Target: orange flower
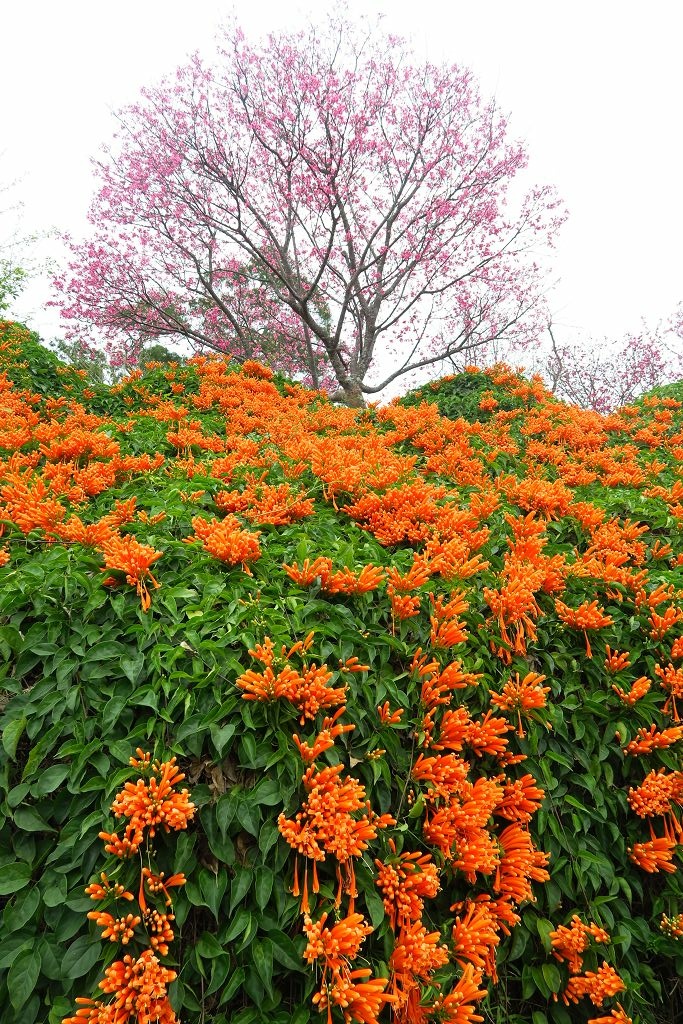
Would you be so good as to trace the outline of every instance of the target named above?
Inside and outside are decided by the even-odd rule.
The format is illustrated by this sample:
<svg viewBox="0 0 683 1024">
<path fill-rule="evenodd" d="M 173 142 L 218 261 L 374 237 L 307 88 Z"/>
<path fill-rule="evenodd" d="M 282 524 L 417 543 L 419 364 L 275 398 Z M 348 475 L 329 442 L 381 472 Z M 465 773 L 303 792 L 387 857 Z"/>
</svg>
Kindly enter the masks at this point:
<svg viewBox="0 0 683 1024">
<path fill-rule="evenodd" d="M 210 554 L 229 565 L 241 564 L 246 571 L 248 562 L 257 560 L 260 556 L 259 534 L 241 529 L 238 520 L 229 514 L 224 520 L 218 521 L 214 518 L 210 522 L 199 516 L 192 519 L 195 537 L 189 540 L 199 539 Z"/>
<path fill-rule="evenodd" d="M 323 982 L 326 970 L 341 971 L 347 963 L 357 957 L 360 947 L 366 936 L 372 933 L 372 928 L 366 924 L 362 914 L 351 913 L 330 928 L 324 926 L 329 915 L 324 912 L 318 922 L 314 922 L 306 915 L 303 929 L 308 941 L 303 956 L 310 966 L 317 960 L 323 961 Z"/>
<path fill-rule="evenodd" d="M 476 1012 L 473 1004 L 486 997 L 487 991 L 481 987 L 482 976 L 480 971 L 476 971 L 471 964 L 467 964 L 463 970 L 463 974 L 454 988 L 447 996 L 438 998 L 430 1009 L 430 1016 L 436 1015 L 441 1024 L 473 1024 L 484 1021 L 484 1017 Z"/>
<path fill-rule="evenodd" d="M 623 652 L 616 651 L 612 652 L 610 646 L 606 644 L 606 651 L 605 668 L 608 673 L 615 674 L 630 666 L 630 655 L 629 651 Z"/>
<path fill-rule="evenodd" d="M 440 886 L 437 868 L 429 854 L 421 855 L 417 852 L 406 852 L 385 862 L 374 860 L 378 870 L 376 884 L 382 893 L 384 905 L 392 930 L 396 931 L 411 922 L 417 921 L 422 914 L 425 898 L 433 898 L 439 890 Z M 395 854 L 394 841 L 390 841 L 390 846 Z"/>
<path fill-rule="evenodd" d="M 452 931 L 453 955 L 457 963 L 464 969 L 469 964 L 482 971 L 496 983 L 497 978 L 495 959 L 497 946 L 500 940 L 498 921 L 485 901 L 467 901 L 465 916 L 456 916 Z"/>
<path fill-rule="evenodd" d="M 312 1001 L 321 1011 L 328 1008 L 328 1024 L 332 1023 L 331 1008 L 336 1005 L 342 1010 L 345 1024 L 355 1021 L 359 1024 L 378 1024 L 377 1018 L 384 1004 L 393 1002 L 392 996 L 385 994 L 384 990 L 388 983 L 387 979 L 370 977 L 372 973 L 369 968 L 351 971 L 346 974 L 335 977 L 334 982 L 314 995 Z"/>
<path fill-rule="evenodd" d="M 640 728 L 637 733 L 638 738 L 629 742 L 624 749 L 626 753 L 633 755 L 647 754 L 656 749 L 663 749 L 669 747 L 683 738 L 683 726 L 676 726 L 665 729 L 659 732 L 654 724 L 648 728 Z"/>
<path fill-rule="evenodd" d="M 595 600 L 590 602 L 586 601 L 581 604 L 574 610 L 556 598 L 555 605 L 560 620 L 572 628 L 583 630 L 586 644 L 586 656 L 591 658 L 592 654 L 586 630 L 602 629 L 613 624 L 613 620 Z"/>
<path fill-rule="evenodd" d="M 143 611 L 147 611 L 152 603 L 147 586 L 148 580 L 156 589 L 159 584 L 149 570 L 150 565 L 160 558 L 163 553 L 155 550 L 149 545 L 140 544 L 133 536 L 127 536 L 114 535 L 102 542 L 101 548 L 107 568 L 125 573 L 126 582 L 135 587 L 140 597 Z"/>
<path fill-rule="evenodd" d="M 504 786 L 502 798 L 494 809 L 493 814 L 509 820 L 524 822 L 528 822 L 540 807 L 545 795 L 544 791 L 538 787 L 533 776 L 526 774 L 520 779 L 513 781 L 507 780 Z"/>
<path fill-rule="evenodd" d="M 128 782 L 117 795 L 112 805 L 112 810 L 117 818 L 129 818 L 122 841 L 116 834 L 99 833 L 107 844 L 104 848 L 116 856 L 125 857 L 135 852 L 143 842 L 145 829 L 150 839 L 154 838 L 157 828 L 160 824 L 165 831 L 186 829 L 189 820 L 194 816 L 196 807 L 189 799 L 188 791 L 175 792 L 172 788 L 186 777 L 176 768 L 176 757 L 165 763 L 154 762 L 151 767 L 152 776 L 148 782 L 139 778 L 136 783 Z"/>
<path fill-rule="evenodd" d="M 604 961 L 602 965 L 596 972 L 588 971 L 583 975 L 576 975 L 570 978 L 563 995 L 564 1002 L 568 1006 L 570 1001 L 576 1003 L 581 998 L 587 995 L 595 1006 L 601 1006 L 605 999 L 613 996 L 626 989 L 626 985 L 614 969 Z"/>
<path fill-rule="evenodd" d="M 313 763 L 324 751 L 332 747 L 337 736 L 355 730 L 355 725 L 350 723 L 345 725 L 335 724 L 346 711 L 346 707 L 340 707 L 332 717 L 326 717 L 323 722 L 323 727 L 312 745 L 302 742 L 297 734 L 293 734 L 293 740 L 303 761 L 309 764 Z"/>
<path fill-rule="evenodd" d="M 641 843 L 634 843 L 633 847 L 628 849 L 629 859 L 635 863 L 642 869 L 649 873 L 656 873 L 661 870 L 667 873 L 672 873 L 676 872 L 676 867 L 672 862 L 673 856 L 676 850 L 677 844 L 673 839 L 665 838 L 654 838 L 649 841 Z"/>
<path fill-rule="evenodd" d="M 345 865 L 346 875 L 344 880 L 338 866 L 337 874 L 339 885 L 337 899 L 338 907 L 344 888 L 355 899 L 356 891 L 352 858 L 361 856 L 370 842 L 376 838 L 378 830 L 396 823 L 390 815 L 375 815 L 365 801 L 365 788 L 355 779 L 347 776 L 342 779 L 343 764 L 318 769 L 312 764 L 302 778 L 308 797 L 294 819 L 287 819 L 282 813 L 278 819 L 278 828 L 283 837 L 306 861 L 301 909 L 303 913 L 308 913 L 308 859 L 313 861 L 313 892 L 319 892 L 317 862 L 324 861 L 327 854 L 334 855 L 339 865 Z M 299 895 L 298 859 L 295 863 L 293 895 Z M 353 816 L 362 809 L 366 811 L 359 819 Z"/>
<path fill-rule="evenodd" d="M 134 930 L 141 922 L 141 917 L 130 914 L 120 918 L 115 918 L 107 912 L 99 911 L 92 911 L 87 913 L 88 919 L 95 921 L 98 927 L 103 927 L 102 939 L 108 939 L 112 942 L 120 942 L 125 946 L 134 935 Z"/>
<path fill-rule="evenodd" d="M 583 965 L 583 953 L 588 949 L 590 936 L 598 943 L 607 943 L 610 939 L 609 934 L 603 929 L 593 923 L 585 924 L 575 913 L 569 926 L 560 926 L 555 930 L 549 933 L 554 956 L 558 961 L 567 963 L 570 974 L 579 974 Z"/>
<path fill-rule="evenodd" d="M 389 701 L 387 700 L 382 706 L 378 706 L 377 710 L 382 724 L 385 725 L 390 725 L 399 724 L 402 716 L 404 713 L 404 709 L 399 707 L 393 714 L 390 710 Z"/>
<path fill-rule="evenodd" d="M 515 680 L 510 679 L 505 685 L 501 693 L 491 695 L 491 702 L 504 711 L 516 711 L 518 722 L 518 735 L 523 738 L 525 734 L 523 729 L 521 715 L 537 708 L 542 708 L 546 706 L 546 696 L 550 691 L 550 686 L 544 687 L 540 685 L 546 677 L 530 671 L 525 676 L 523 680 L 519 680 L 519 673 L 515 673 Z"/>
<path fill-rule="evenodd" d="M 624 703 L 631 706 L 641 699 L 649 690 L 652 684 L 650 679 L 645 676 L 641 676 L 632 683 L 629 691 L 625 691 L 614 683 L 611 688 L 616 692 L 620 700 Z"/>
<path fill-rule="evenodd" d="M 673 710 L 673 721 L 678 722 L 679 718 L 676 702 L 676 698 L 683 699 L 683 668 L 676 669 L 671 663 L 666 667 L 659 665 L 655 666 L 655 673 L 663 680 L 659 685 L 669 693 L 663 709 L 666 714 L 671 706 Z"/>
</svg>

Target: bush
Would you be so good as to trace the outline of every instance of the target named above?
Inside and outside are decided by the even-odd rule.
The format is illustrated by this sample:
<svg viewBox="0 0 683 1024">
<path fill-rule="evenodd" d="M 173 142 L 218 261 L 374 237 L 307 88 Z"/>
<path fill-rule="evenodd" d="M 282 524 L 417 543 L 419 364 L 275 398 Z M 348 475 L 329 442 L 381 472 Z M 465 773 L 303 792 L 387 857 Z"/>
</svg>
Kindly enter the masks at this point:
<svg viewBox="0 0 683 1024">
<path fill-rule="evenodd" d="M 0 1000 L 7 1023 L 57 1022 L 74 1014 L 76 996 L 92 996 L 103 972 L 148 948 L 152 934 L 144 921 L 124 949 L 101 940 L 84 887 L 147 864 L 106 854 L 99 833 L 123 835 L 111 809 L 116 792 L 140 776 L 137 748 L 164 762 L 176 756 L 197 812 L 181 832 L 156 831 L 153 871 L 186 876 L 172 891 L 175 938 L 159 961 L 171 975 L 170 1002 L 183 1022 L 305 1024 L 346 991 L 350 1020 L 463 1021 L 557 1024 L 600 1019 L 662 1024 L 680 1019 L 680 859 L 682 640 L 680 457 L 683 424 L 677 401 L 653 397 L 607 418 L 563 405 L 503 367 L 442 382 L 433 391 L 449 418 L 424 397 L 368 410 L 335 409 L 323 396 L 277 378 L 259 364 L 202 359 L 132 374 L 117 386 L 93 388 L 73 369 L 55 364 L 48 389 L 38 360 L 16 373 L 32 341 L 5 324 L 0 517 L 4 523 L 0 576 L 1 721 Z M 456 417 L 461 394 L 475 395 L 481 418 Z"/>
</svg>

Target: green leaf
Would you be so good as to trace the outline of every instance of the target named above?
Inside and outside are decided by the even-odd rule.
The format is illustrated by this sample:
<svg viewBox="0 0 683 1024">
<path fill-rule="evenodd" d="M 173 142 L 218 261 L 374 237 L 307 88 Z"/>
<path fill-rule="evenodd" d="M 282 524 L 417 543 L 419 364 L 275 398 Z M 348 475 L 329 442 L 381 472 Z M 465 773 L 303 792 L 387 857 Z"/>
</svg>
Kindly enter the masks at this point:
<svg viewBox="0 0 683 1024">
<path fill-rule="evenodd" d="M 271 998 L 273 997 L 272 984 L 273 960 L 273 947 L 270 940 L 267 938 L 259 942 L 252 943 L 251 952 L 251 956 L 254 966 L 259 977 Z"/>
<path fill-rule="evenodd" d="M 237 806 L 238 798 L 238 794 L 234 791 L 221 795 L 216 805 L 216 822 L 224 838 L 228 828 L 234 817 Z"/>
<path fill-rule="evenodd" d="M 221 1004 L 229 1003 L 234 996 L 244 983 L 246 976 L 244 968 L 239 967 L 232 975 L 229 981 L 221 993 Z"/>
<path fill-rule="evenodd" d="M 126 678 L 133 684 L 135 684 L 141 672 L 144 665 L 145 657 L 143 653 L 138 651 L 134 653 L 129 653 L 120 658 L 119 664 Z"/>
<path fill-rule="evenodd" d="M 78 979 L 84 976 L 91 970 L 101 957 L 101 948 L 99 942 L 88 934 L 78 938 L 70 945 L 62 960 L 62 968 L 63 976 L 68 979 Z"/>
<path fill-rule="evenodd" d="M 28 949 L 19 954 L 10 967 L 7 979 L 7 987 L 9 992 L 10 1000 L 15 1011 L 20 1011 L 34 991 L 40 973 L 41 961 L 39 953 L 34 949 Z"/>
<path fill-rule="evenodd" d="M 31 793 L 35 796 L 39 798 L 43 797 L 55 791 L 67 777 L 71 769 L 69 765 L 52 765 L 43 772 L 35 782 L 31 785 Z"/>
<path fill-rule="evenodd" d="M 555 925 L 550 921 L 539 917 L 536 921 L 536 927 L 544 948 L 547 953 L 551 953 L 552 947 L 550 937 L 550 933 L 555 930 Z"/>
<path fill-rule="evenodd" d="M 26 727 L 27 719 L 23 717 L 8 723 L 3 730 L 2 735 L 2 745 L 8 757 L 14 760 L 19 741 Z"/>
<path fill-rule="evenodd" d="M 32 869 L 30 865 L 22 862 L 16 862 L 3 866 L 0 870 L 0 896 L 11 894 L 21 889 L 29 883 L 32 873 Z"/>
<path fill-rule="evenodd" d="M 235 909 L 242 901 L 251 887 L 253 879 L 253 873 L 251 868 L 247 867 L 238 867 L 231 884 L 231 895 L 229 909 L 229 914 L 232 914 Z"/>
<path fill-rule="evenodd" d="M 220 956 L 225 953 L 225 949 L 220 944 L 214 935 L 204 932 L 199 938 L 196 944 L 196 949 L 201 957 L 209 959 Z"/>
<path fill-rule="evenodd" d="M 258 808 L 251 801 L 249 794 L 243 794 L 242 798 L 237 805 L 236 814 L 237 820 L 245 831 L 254 837 L 258 836 L 261 823 L 261 818 Z"/>
<path fill-rule="evenodd" d="M 261 865 L 256 868 L 254 889 L 257 906 L 262 910 L 266 907 L 272 893 L 274 878 L 273 872 L 269 867 Z"/>
<path fill-rule="evenodd" d="M 30 807 L 20 807 L 14 813 L 14 820 L 16 825 L 22 830 L 32 832 L 55 832 L 56 830 L 50 826 L 34 808 Z"/>
<path fill-rule="evenodd" d="M 233 736 L 236 730 L 236 725 L 232 723 L 220 728 L 215 725 L 210 727 L 210 735 L 213 744 L 219 757 L 222 757 L 225 748 Z"/>
<path fill-rule="evenodd" d="M 127 649 L 121 642 L 100 642 L 87 649 L 86 654 L 86 658 L 88 662 L 105 661 L 115 661 L 120 664 L 122 660 L 122 655 L 126 654 Z"/>
<path fill-rule="evenodd" d="M 3 924 L 8 933 L 20 930 L 33 916 L 40 903 L 40 894 L 38 888 L 35 887 L 18 895 L 13 902 L 7 904 L 3 913 Z"/>
<path fill-rule="evenodd" d="M 562 977 L 558 968 L 553 964 L 546 963 L 542 965 L 542 973 L 548 987 L 552 993 L 558 993 L 562 985 Z"/>
<path fill-rule="evenodd" d="M 251 922 L 251 914 L 245 908 L 241 908 L 237 913 L 228 928 L 223 938 L 223 942 L 226 944 L 232 941 L 241 935 L 249 926 Z"/>
<path fill-rule="evenodd" d="M 273 956 L 275 960 L 288 970 L 299 971 L 303 971 L 304 967 L 304 962 L 291 938 L 281 931 L 277 930 L 268 930 L 268 936 L 271 941 Z"/>
</svg>

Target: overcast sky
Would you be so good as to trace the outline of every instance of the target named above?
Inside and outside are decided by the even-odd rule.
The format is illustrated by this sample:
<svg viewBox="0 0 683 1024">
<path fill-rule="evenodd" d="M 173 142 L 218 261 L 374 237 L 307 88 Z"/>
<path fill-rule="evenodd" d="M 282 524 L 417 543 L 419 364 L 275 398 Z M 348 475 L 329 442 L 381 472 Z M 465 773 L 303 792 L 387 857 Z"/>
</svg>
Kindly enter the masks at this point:
<svg viewBox="0 0 683 1024">
<path fill-rule="evenodd" d="M 551 294 L 553 318 L 563 342 L 585 335 L 617 337 L 646 319 L 650 324 L 669 316 L 683 296 L 683 190 L 681 186 L 683 158 L 683 5 L 677 0 L 652 0 L 647 4 L 625 0 L 422 0 L 361 3 L 349 0 L 349 12 L 385 12 L 386 28 L 412 37 L 417 53 L 470 66 L 479 78 L 484 94 L 495 93 L 499 106 L 511 115 L 511 134 L 526 141 L 531 160 L 525 183 L 554 183 L 571 213 L 559 239 L 554 265 L 559 282 Z M 202 0 L 120 0 L 107 4 L 69 0 L 35 0 L 22 4 L 0 2 L 0 185 L 19 179 L 11 198 L 24 201 L 23 231 L 62 230 L 78 237 L 85 231 L 87 207 L 93 190 L 90 161 L 114 130 L 113 110 L 135 99 L 141 87 L 172 71 L 194 49 L 210 52 L 216 27 L 233 11 L 249 35 L 279 28 L 296 28 L 325 13 L 324 2 L 311 7 L 290 2 Z M 44 279 L 33 286 L 16 310 L 47 338 L 59 333 L 56 313 L 42 308 L 50 289 Z M 0 219 L 0 242 L 10 222 Z"/>
</svg>

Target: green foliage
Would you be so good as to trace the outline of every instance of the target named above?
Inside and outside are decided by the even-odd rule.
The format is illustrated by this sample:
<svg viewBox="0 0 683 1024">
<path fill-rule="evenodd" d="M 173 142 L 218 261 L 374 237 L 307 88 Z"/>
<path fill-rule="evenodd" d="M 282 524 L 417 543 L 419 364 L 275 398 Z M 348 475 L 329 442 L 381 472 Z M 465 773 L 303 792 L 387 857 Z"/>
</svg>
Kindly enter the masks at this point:
<svg viewBox="0 0 683 1024">
<path fill-rule="evenodd" d="M 309 463 L 292 479 L 269 448 L 269 421 L 241 422 L 231 442 L 257 440 L 271 458 L 253 465 L 245 455 L 228 482 L 211 474 L 200 449 L 177 456 L 168 423 L 152 415 L 159 403 L 173 400 L 172 383 L 182 382 L 184 404 L 200 394 L 200 374 L 194 365 L 179 366 L 172 380 L 161 367 L 111 388 L 82 379 L 21 328 L 12 337 L 22 350 L 7 372 L 17 387 L 33 391 L 42 413 L 46 397 L 87 402 L 89 412 L 108 417 L 105 430 L 127 457 L 160 452 L 166 464 L 145 474 L 119 473 L 113 486 L 70 508 L 94 524 L 133 496 L 146 517 L 132 525 L 139 541 L 163 552 L 150 610 L 144 613 L 132 585 L 105 586 L 101 553 L 89 545 L 51 541 L 38 529 L 24 533 L 5 516 L 11 560 L 0 569 L 0 878 L 0 1002 L 3 1024 L 56 1024 L 74 1008 L 74 997 L 94 992 L 103 967 L 119 954 L 83 916 L 93 906 L 82 890 L 107 864 L 97 832 L 116 827 L 110 809 L 114 794 L 132 775 L 127 763 L 136 747 L 179 759 L 199 814 L 187 833 L 159 836 L 160 855 L 168 873 L 185 872 L 188 884 L 173 897 L 178 936 L 167 962 L 180 968 L 171 999 L 185 1024 L 303 1024 L 318 1019 L 310 1000 L 316 981 L 304 962 L 299 901 L 291 895 L 293 853 L 276 828 L 279 813 L 294 816 L 301 804 L 302 764 L 291 738 L 295 731 L 310 740 L 316 728 L 285 702 L 246 702 L 234 682 L 255 664 L 249 651 L 270 636 L 277 652 L 314 632 L 310 658 L 333 669 L 332 687 L 347 682 L 349 718 L 356 727 L 325 754 L 329 765 L 343 760 L 364 785 L 378 814 L 406 804 L 418 736 L 416 711 L 396 728 L 379 723 L 377 705 L 415 709 L 420 701 L 410 664 L 418 647 L 430 649 L 430 595 L 455 589 L 462 583 L 432 578 L 421 590 L 423 605 L 417 617 L 394 622 L 385 590 L 355 595 L 326 593 L 318 580 L 306 587 L 293 583 L 281 566 L 325 555 L 338 568 L 373 564 L 408 572 L 413 552 L 408 544 L 384 545 L 345 513 L 350 494 L 330 496 Z M 574 574 L 561 598 L 573 607 L 597 597 L 612 618 L 587 656 L 584 636 L 560 622 L 551 593 L 541 593 L 537 637 L 504 665 L 495 649 L 504 643 L 484 591 L 500 585 L 511 533 L 506 517 L 528 512 L 506 496 L 483 524 L 491 531 L 480 552 L 489 565 L 467 581 L 465 669 L 483 678 L 458 698 L 471 715 L 481 715 L 512 673 L 541 672 L 551 688 L 547 709 L 530 714 L 512 745 L 547 796 L 530 825 L 538 847 L 550 853 L 551 878 L 521 910 L 521 922 L 498 947 L 498 981 L 484 1005 L 485 1020 L 509 1024 L 572 1024 L 606 1012 L 553 1000 L 568 981 L 567 967 L 552 958 L 550 933 L 577 913 L 611 932 L 609 958 L 629 986 L 623 1000 L 637 1024 L 674 1024 L 681 1012 L 682 945 L 658 929 L 660 916 L 680 912 L 681 875 L 647 875 L 628 859 L 628 849 L 647 838 L 647 828 L 628 806 L 627 794 L 650 768 L 680 769 L 680 744 L 637 759 L 622 752 L 641 727 L 670 725 L 657 686 L 633 707 L 622 704 L 604 665 L 604 645 L 631 652 L 628 678 L 649 675 L 667 658 L 673 634 L 662 644 L 648 637 L 648 608 L 637 607 L 622 585 Z M 192 517 L 220 515 L 215 496 L 228 488 L 245 489 L 257 478 L 274 486 L 293 480 L 314 502 L 314 515 L 292 524 L 258 526 L 262 556 L 245 571 L 212 558 L 193 537 Z M 573 499 L 647 526 L 647 589 L 666 583 L 681 593 L 683 569 L 652 554 L 657 539 L 683 552 L 679 522 L 665 502 L 634 486 L 576 486 Z M 419 391 L 397 405 L 406 410 L 433 396 L 444 415 L 487 424 L 493 415 L 478 405 L 490 391 L 501 409 L 525 415 L 540 399 L 531 386 L 520 394 L 478 372 Z M 367 945 L 374 963 L 387 963 L 393 943 L 373 876 L 373 859 L 388 853 L 384 837 L 357 864 L 358 906 L 376 930 Z M 546 523 L 546 554 L 574 559 L 587 551 L 591 538 L 577 517 L 567 514 Z M 451 905 L 473 892 L 463 873 L 443 865 L 445 884 L 428 911 L 427 924 L 443 931 Z M 226 411 L 198 403 L 190 415 L 212 439 L 226 435 Z M 356 415 L 343 440 L 393 427 L 376 410 Z M 525 467 L 522 458 L 499 452 L 486 466 L 490 481 Z M 405 850 L 420 848 L 419 799 L 400 827 Z M 456 490 L 458 508 L 467 508 L 473 488 L 435 472 L 430 479 Z M 335 877 L 322 874 L 318 910 L 334 901 Z M 673 487 L 677 466 L 669 454 L 658 481 Z M 350 676 L 336 667 L 353 656 L 370 669 Z M 407 437 L 396 448 L 421 460 L 425 453 Z M 310 405 L 310 416 L 323 409 L 314 436 L 331 408 L 319 401 Z M 458 972 L 451 962 L 441 976 L 446 992 Z M 296 389 L 278 379 L 272 402 Z M 591 949 L 584 966 L 594 971 L 604 956 Z M 644 465 L 653 455 L 644 442 L 638 456 Z M 229 399 L 240 416 L 238 383 Z M 256 385 L 237 377 L 245 393 Z M 21 450 L 39 451 L 33 439 Z"/>
</svg>

